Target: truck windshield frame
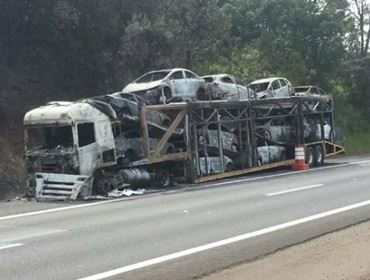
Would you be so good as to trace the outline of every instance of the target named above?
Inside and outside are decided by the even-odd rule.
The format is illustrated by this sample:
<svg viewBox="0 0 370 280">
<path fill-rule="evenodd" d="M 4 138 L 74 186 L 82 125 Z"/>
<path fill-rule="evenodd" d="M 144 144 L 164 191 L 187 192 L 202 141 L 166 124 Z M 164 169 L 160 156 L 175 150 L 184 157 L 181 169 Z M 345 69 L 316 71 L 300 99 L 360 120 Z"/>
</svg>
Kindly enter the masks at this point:
<svg viewBox="0 0 370 280">
<path fill-rule="evenodd" d="M 71 125 L 49 125 L 47 126 L 32 126 L 26 127 L 26 150 L 47 150 L 51 149 L 74 148 L 73 129 Z"/>
</svg>

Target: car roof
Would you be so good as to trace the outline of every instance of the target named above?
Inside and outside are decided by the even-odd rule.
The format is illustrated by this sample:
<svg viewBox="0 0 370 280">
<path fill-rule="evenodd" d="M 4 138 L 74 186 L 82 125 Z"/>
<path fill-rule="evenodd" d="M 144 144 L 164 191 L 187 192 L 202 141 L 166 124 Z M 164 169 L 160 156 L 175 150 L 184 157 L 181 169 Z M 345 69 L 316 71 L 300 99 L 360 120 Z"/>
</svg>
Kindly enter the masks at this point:
<svg viewBox="0 0 370 280">
<path fill-rule="evenodd" d="M 302 88 L 307 87 L 312 88 L 310 87 L 319 88 L 321 89 L 319 86 L 309 85 L 305 85 L 303 86 L 299 86 L 294 88 Z"/>
<path fill-rule="evenodd" d="M 253 81 L 251 84 L 266 83 L 270 83 L 270 82 L 278 79 L 282 79 L 287 80 L 286 78 L 280 77 L 273 77 L 269 78 L 266 78 Z"/>
<path fill-rule="evenodd" d="M 200 77 L 202 78 L 202 79 L 210 77 L 213 78 L 219 78 L 217 77 L 221 78 L 227 76 L 233 76 L 229 74 L 215 74 L 213 75 L 208 75 Z"/>
<path fill-rule="evenodd" d="M 163 69 L 155 70 L 145 73 L 145 74 L 157 72 L 166 71 L 172 72 L 177 71 L 187 71 L 192 72 L 191 70 L 183 68 L 171 68 L 169 69 Z"/>
</svg>

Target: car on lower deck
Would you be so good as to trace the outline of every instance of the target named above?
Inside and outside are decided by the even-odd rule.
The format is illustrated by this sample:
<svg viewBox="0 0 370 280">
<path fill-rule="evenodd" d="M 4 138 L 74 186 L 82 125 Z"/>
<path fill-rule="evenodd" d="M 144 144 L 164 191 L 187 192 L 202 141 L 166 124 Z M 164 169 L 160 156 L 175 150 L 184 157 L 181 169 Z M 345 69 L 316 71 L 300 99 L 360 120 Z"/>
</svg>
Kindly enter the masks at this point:
<svg viewBox="0 0 370 280">
<path fill-rule="evenodd" d="M 115 140 L 117 149 L 117 159 L 122 162 L 126 164 L 145 158 L 143 136 L 142 138 L 141 130 L 135 130 L 131 130 L 122 132 Z M 167 142 L 164 146 L 160 154 L 169 154 L 175 152 L 175 146 L 171 143 Z M 158 138 L 154 138 L 149 136 L 149 147 L 152 151 L 158 144 L 160 140 Z"/>
<path fill-rule="evenodd" d="M 219 150 L 218 129 L 217 124 L 209 124 L 208 127 L 204 127 L 200 126 L 197 128 L 198 140 L 199 146 L 201 150 L 205 144 L 207 151 L 210 155 L 219 156 Z M 231 157 L 238 153 L 239 149 L 238 140 L 235 134 L 230 131 L 226 126 L 220 125 L 220 136 L 222 144 L 223 151 L 225 155 L 231 156 Z"/>
<path fill-rule="evenodd" d="M 257 152 L 258 158 L 257 157 L 258 162 L 258 166 L 262 166 L 262 165 L 274 162 L 282 161 L 286 160 L 286 148 L 282 146 L 268 145 L 264 145 L 266 146 L 261 146 L 257 148 Z"/>
</svg>

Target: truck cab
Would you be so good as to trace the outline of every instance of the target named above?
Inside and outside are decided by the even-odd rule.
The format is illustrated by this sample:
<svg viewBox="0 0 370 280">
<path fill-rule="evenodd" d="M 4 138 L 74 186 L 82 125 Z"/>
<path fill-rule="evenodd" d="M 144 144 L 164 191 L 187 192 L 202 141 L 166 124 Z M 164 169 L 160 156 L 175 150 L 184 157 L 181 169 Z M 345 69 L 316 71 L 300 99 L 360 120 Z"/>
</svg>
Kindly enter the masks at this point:
<svg viewBox="0 0 370 280">
<path fill-rule="evenodd" d="M 77 102 L 52 102 L 28 112 L 24 117 L 26 170 L 29 175 L 28 179 L 29 191 L 38 198 L 53 196 L 57 199 L 65 199 L 71 196 L 76 196 L 82 192 L 86 196 L 92 193 L 92 177 L 95 171 L 101 168 L 112 166 L 116 164 L 116 151 L 111 116 L 115 116 L 114 111 L 108 107 L 98 103 L 86 100 Z"/>
</svg>

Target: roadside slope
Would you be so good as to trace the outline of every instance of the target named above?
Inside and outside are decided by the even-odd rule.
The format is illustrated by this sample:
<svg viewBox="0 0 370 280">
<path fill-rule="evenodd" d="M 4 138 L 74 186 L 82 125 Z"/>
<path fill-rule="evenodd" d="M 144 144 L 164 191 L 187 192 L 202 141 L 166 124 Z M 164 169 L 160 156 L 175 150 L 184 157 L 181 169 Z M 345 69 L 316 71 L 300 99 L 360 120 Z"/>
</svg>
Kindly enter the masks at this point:
<svg viewBox="0 0 370 280">
<path fill-rule="evenodd" d="M 307 280 L 316 279 L 362 279 L 360 280 L 370 279 L 370 253 L 369 249 L 370 243 L 370 222 L 366 222 L 337 232 L 331 233 L 296 246 L 291 247 L 268 256 L 254 262 L 247 263 L 218 272 L 201 279 L 206 280 L 224 280 L 229 279 L 238 280 L 253 279 L 257 280 L 268 279 L 278 280 L 293 279 Z"/>
</svg>

